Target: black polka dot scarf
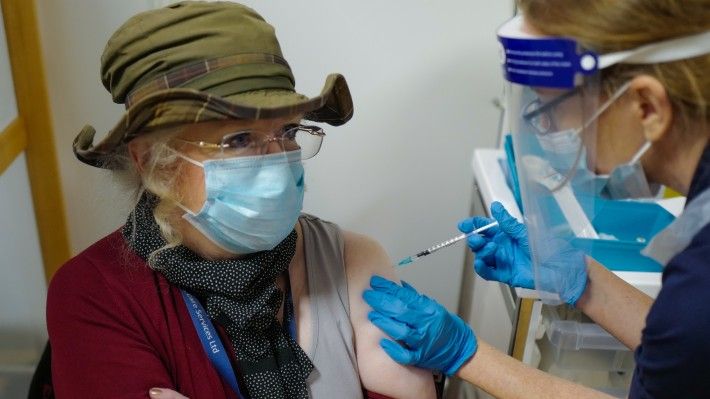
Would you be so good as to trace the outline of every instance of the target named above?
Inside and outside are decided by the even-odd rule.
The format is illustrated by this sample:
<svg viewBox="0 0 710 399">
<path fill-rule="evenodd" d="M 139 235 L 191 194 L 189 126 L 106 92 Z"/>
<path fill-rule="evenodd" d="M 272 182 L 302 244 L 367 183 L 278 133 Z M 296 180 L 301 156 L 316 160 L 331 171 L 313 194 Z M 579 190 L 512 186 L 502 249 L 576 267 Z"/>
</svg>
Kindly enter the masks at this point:
<svg viewBox="0 0 710 399">
<path fill-rule="evenodd" d="M 202 303 L 211 319 L 224 327 L 232 343 L 237 360 L 238 378 L 243 391 L 252 399 L 271 398 L 308 398 L 307 379 L 314 366 L 299 345 L 278 322 L 276 316 L 284 295 L 276 285 L 276 277 L 286 271 L 295 251 L 297 235 L 295 230 L 272 250 L 259 252 L 245 258 L 213 261 L 204 259 L 184 246 L 161 250 L 154 258 L 156 267 L 171 283 L 194 294 Z M 122 230 L 124 237 L 134 251 L 144 259 L 166 243 L 153 216 L 153 210 L 157 202 L 156 196 L 144 194 Z"/>
</svg>

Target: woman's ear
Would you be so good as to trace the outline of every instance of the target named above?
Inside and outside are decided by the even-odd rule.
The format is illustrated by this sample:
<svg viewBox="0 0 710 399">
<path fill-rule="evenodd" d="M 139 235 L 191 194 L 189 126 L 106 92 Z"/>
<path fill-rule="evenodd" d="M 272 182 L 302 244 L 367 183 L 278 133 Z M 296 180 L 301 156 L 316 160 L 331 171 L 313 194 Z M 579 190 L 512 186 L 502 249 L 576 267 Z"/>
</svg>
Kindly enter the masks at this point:
<svg viewBox="0 0 710 399">
<path fill-rule="evenodd" d="M 633 116 L 637 118 L 642 127 L 645 138 L 651 142 L 656 142 L 665 136 L 670 130 L 672 124 L 673 114 L 673 109 L 667 91 L 661 82 L 655 78 L 648 75 L 640 75 L 631 80 L 629 88 Z"/>
<path fill-rule="evenodd" d="M 130 141 L 127 145 L 130 157 L 136 168 L 141 174 L 143 173 L 145 164 L 147 160 L 150 143 L 148 140 L 144 140 L 139 137 Z"/>
</svg>

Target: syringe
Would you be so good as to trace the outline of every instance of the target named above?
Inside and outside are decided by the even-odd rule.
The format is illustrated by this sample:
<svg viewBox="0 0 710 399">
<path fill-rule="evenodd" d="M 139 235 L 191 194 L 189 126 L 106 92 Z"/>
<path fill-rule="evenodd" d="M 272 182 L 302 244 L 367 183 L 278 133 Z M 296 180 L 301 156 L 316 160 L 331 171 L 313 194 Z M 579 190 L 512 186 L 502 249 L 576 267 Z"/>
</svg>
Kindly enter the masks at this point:
<svg viewBox="0 0 710 399">
<path fill-rule="evenodd" d="M 472 232 L 459 235 L 448 240 L 442 242 L 414 255 L 403 258 L 397 265 L 399 267 L 411 264 L 412 263 L 423 257 L 431 254 L 441 249 L 452 245 L 457 242 L 461 241 L 471 235 L 480 233 L 498 225 L 497 221 L 484 226 L 474 230 Z"/>
</svg>

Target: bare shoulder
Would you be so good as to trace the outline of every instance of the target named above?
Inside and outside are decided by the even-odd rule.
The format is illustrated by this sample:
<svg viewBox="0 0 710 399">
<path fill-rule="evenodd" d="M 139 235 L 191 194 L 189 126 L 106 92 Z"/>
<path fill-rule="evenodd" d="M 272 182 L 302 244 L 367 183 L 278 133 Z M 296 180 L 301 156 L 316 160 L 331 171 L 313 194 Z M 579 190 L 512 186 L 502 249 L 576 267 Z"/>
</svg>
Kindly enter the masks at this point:
<svg viewBox="0 0 710 399">
<path fill-rule="evenodd" d="M 369 288 L 370 277 L 375 274 L 391 279 L 396 279 L 396 274 L 389 257 L 383 247 L 375 240 L 364 235 L 343 230 L 344 258 L 348 287 L 348 294 L 350 305 L 350 316 L 355 334 L 355 345 L 360 376 L 363 386 L 369 391 L 395 398 L 435 398 L 435 393 L 432 376 L 430 372 L 397 364 L 380 348 L 379 341 L 386 336 L 366 319 L 370 309 L 362 298 L 362 293 Z"/>
<path fill-rule="evenodd" d="M 353 278 L 358 279 L 364 277 L 369 281 L 369 277 L 373 274 L 382 273 L 393 278 L 395 275 L 394 270 L 390 264 L 390 259 L 384 248 L 373 238 L 357 233 L 343 230 L 344 246 L 344 256 L 346 271 L 349 279 Z"/>
</svg>

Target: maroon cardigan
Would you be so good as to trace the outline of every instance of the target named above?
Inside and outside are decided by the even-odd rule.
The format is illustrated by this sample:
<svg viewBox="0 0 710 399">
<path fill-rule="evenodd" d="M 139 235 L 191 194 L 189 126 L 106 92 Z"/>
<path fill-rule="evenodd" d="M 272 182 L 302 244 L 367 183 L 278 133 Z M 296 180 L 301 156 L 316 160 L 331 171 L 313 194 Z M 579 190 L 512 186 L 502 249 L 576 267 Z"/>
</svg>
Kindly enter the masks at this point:
<svg viewBox="0 0 710 399">
<path fill-rule="evenodd" d="M 47 323 L 52 351 L 52 380 L 56 398 L 147 398 L 149 389 L 153 387 L 171 388 L 192 399 L 238 398 L 221 378 L 205 353 L 178 288 L 171 285 L 161 274 L 150 269 L 142 259 L 129 250 L 119 230 L 102 239 L 68 262 L 56 273 L 49 286 L 47 304 Z M 225 347 L 232 348 L 221 330 Z M 369 398 L 384 398 L 380 395 L 365 393 Z"/>
</svg>

